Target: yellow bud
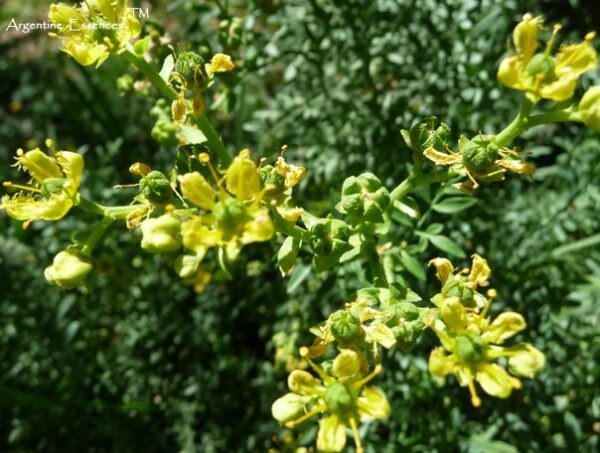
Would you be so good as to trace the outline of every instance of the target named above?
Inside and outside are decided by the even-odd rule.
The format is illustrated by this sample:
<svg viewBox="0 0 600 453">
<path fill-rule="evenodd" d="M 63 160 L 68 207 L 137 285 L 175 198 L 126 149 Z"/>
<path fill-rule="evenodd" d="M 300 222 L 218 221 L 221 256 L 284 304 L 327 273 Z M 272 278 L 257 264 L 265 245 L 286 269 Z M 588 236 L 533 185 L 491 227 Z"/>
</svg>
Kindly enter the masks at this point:
<svg viewBox="0 0 600 453">
<path fill-rule="evenodd" d="M 141 176 L 141 175 L 145 176 L 146 175 L 152 171 L 152 168 L 145 164 L 144 163 L 136 162 L 129 167 L 129 172 L 135 175 Z"/>
<path fill-rule="evenodd" d="M 272 416 L 279 422 L 283 424 L 300 417 L 305 412 L 304 408 L 308 398 L 293 393 L 289 393 L 279 398 L 273 403 L 271 408 Z"/>
<path fill-rule="evenodd" d="M 443 283 L 447 280 L 450 275 L 455 271 L 452 264 L 448 259 L 439 257 L 432 259 L 429 263 L 429 265 L 433 265 L 436 269 L 436 275 L 439 280 Z"/>
<path fill-rule="evenodd" d="M 521 377 L 531 378 L 535 377 L 540 370 L 545 366 L 545 355 L 531 344 L 526 343 L 522 343 L 508 349 L 510 350 L 508 362 L 509 371 L 515 375 Z"/>
<path fill-rule="evenodd" d="M 146 220 L 141 224 L 142 236 L 141 248 L 151 253 L 156 253 L 167 252 L 176 250 L 181 246 L 180 229 L 180 221 L 176 216 L 169 214 L 165 214 L 157 218 L 153 218 Z"/>
<path fill-rule="evenodd" d="M 598 85 L 588 89 L 583 96 L 579 104 L 579 110 L 586 125 L 596 131 L 600 131 L 600 86 Z"/>
<path fill-rule="evenodd" d="M 70 250 L 66 250 L 58 253 L 54 258 L 52 265 L 45 269 L 44 274 L 47 281 L 64 289 L 71 289 L 84 284 L 88 274 L 92 269 L 92 265 L 78 253 Z"/>
</svg>

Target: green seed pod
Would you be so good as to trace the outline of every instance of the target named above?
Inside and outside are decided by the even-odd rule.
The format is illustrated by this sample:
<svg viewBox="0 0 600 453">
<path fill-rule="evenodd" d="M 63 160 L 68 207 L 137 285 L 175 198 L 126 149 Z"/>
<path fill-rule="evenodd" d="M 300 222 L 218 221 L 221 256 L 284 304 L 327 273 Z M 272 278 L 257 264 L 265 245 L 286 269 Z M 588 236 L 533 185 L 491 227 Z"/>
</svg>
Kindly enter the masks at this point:
<svg viewBox="0 0 600 453">
<path fill-rule="evenodd" d="M 44 274 L 47 281 L 64 289 L 71 289 L 83 285 L 89 273 L 92 269 L 91 265 L 79 252 L 72 250 L 65 250 L 58 253 L 54 258 L 52 265 L 45 269 Z"/>
<path fill-rule="evenodd" d="M 329 410 L 333 412 L 340 412 L 352 409 L 355 404 L 355 398 L 351 390 L 345 385 L 336 381 L 327 388 L 324 399 Z"/>
<path fill-rule="evenodd" d="M 246 221 L 250 219 L 246 206 L 241 202 L 233 198 L 228 198 L 215 204 L 213 211 L 218 227 L 223 233 L 223 239 L 227 240 L 238 233 Z"/>
<path fill-rule="evenodd" d="M 383 222 L 383 214 L 390 202 L 389 193 L 386 188 L 382 186 L 381 181 L 374 175 L 370 173 L 365 173 L 355 177 L 350 177 L 345 180 L 342 189 L 342 198 L 336 209 L 341 212 L 346 214 L 351 223 L 355 224 L 363 222 L 369 222 L 378 223 Z"/>
<path fill-rule="evenodd" d="M 42 182 L 41 187 L 42 193 L 45 197 L 49 197 L 53 194 L 58 194 L 64 190 L 64 186 L 67 181 L 65 178 L 45 178 Z"/>
<path fill-rule="evenodd" d="M 456 277 L 454 276 L 447 279 L 442 288 L 441 294 L 445 298 L 449 298 L 454 297 L 458 298 L 462 305 L 466 307 L 472 308 L 476 307 L 476 302 L 474 298 L 474 291 L 468 286 L 468 280 L 464 277 Z"/>
<path fill-rule="evenodd" d="M 409 148 L 418 154 L 422 154 L 425 149 L 432 147 L 439 151 L 445 151 L 448 143 L 451 137 L 451 131 L 448 125 L 440 122 L 435 116 L 431 116 L 412 126 L 410 130 L 403 130 L 402 135 Z"/>
<path fill-rule="evenodd" d="M 499 157 L 499 147 L 484 136 L 479 136 L 471 140 L 462 139 L 460 149 L 465 167 L 476 174 L 484 174 L 490 171 L 494 166 L 496 161 Z"/>
<path fill-rule="evenodd" d="M 340 220 L 329 217 L 324 219 L 319 219 L 313 226 L 311 230 L 311 245 L 315 254 L 314 258 L 315 266 L 318 273 L 331 267 L 337 263 L 342 255 L 352 247 L 347 243 L 349 236 L 349 229 L 347 224 Z"/>
<path fill-rule="evenodd" d="M 181 75 L 189 89 L 196 88 L 201 88 L 202 85 L 207 78 L 204 67 L 205 63 L 201 56 L 194 52 L 189 51 L 180 54 L 175 65 L 175 72 Z"/>
<path fill-rule="evenodd" d="M 338 310 L 331 315 L 329 319 L 331 332 L 337 341 L 348 342 L 359 340 L 364 334 L 363 329 L 359 319 L 346 310 Z"/>
<path fill-rule="evenodd" d="M 139 185 L 142 195 L 149 201 L 154 204 L 163 204 L 169 201 L 172 195 L 173 191 L 169 181 L 163 173 L 158 171 L 152 171 L 141 179 Z"/>
</svg>

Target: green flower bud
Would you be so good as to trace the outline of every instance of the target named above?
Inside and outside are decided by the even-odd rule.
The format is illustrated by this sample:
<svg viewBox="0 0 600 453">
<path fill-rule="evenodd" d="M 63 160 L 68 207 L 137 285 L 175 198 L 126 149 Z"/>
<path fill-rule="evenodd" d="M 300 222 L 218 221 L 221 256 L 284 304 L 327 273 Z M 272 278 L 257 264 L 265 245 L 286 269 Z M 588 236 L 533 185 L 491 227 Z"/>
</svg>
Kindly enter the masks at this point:
<svg viewBox="0 0 600 453">
<path fill-rule="evenodd" d="M 402 130 L 402 135 L 409 148 L 418 154 L 422 154 L 425 149 L 431 147 L 439 151 L 446 151 L 447 145 L 451 137 L 451 131 L 448 125 L 439 122 L 435 116 L 431 116 L 411 127 L 410 131 Z"/>
<path fill-rule="evenodd" d="M 169 201 L 172 195 L 173 191 L 170 183 L 166 176 L 162 172 L 156 171 L 152 171 L 141 179 L 139 185 L 142 195 L 149 201 L 154 204 L 163 204 Z"/>
<path fill-rule="evenodd" d="M 465 167 L 476 174 L 481 175 L 491 171 L 495 165 L 495 161 L 500 157 L 498 146 L 485 136 L 476 136 L 473 140 L 461 139 L 460 149 Z"/>
<path fill-rule="evenodd" d="M 356 397 L 348 386 L 336 381 L 327 388 L 324 398 L 326 404 L 329 410 L 333 412 L 341 412 L 354 408 Z"/>
<path fill-rule="evenodd" d="M 201 85 L 207 78 L 204 67 L 205 63 L 201 56 L 194 52 L 189 51 L 181 53 L 175 65 L 175 72 L 181 75 L 187 85 L 188 88 L 199 88 Z"/>
<path fill-rule="evenodd" d="M 141 247 L 148 252 L 153 253 L 158 253 L 174 251 L 180 248 L 181 244 L 180 228 L 181 224 L 178 218 L 171 214 L 165 214 L 157 218 L 151 218 L 142 222 L 141 229 L 143 237 L 141 243 Z"/>
<path fill-rule="evenodd" d="M 415 346 L 424 330 L 425 330 L 425 324 L 419 320 L 415 321 L 402 321 L 399 325 L 394 327 L 391 329 L 396 339 L 396 345 L 403 351 L 409 351 Z"/>
<path fill-rule="evenodd" d="M 357 177 L 350 177 L 345 180 L 342 189 L 342 198 L 336 209 L 341 212 L 347 214 L 352 223 L 369 222 L 378 223 L 383 222 L 383 213 L 388 206 L 390 201 L 387 189 L 383 187 L 379 179 L 374 175 L 370 173 L 365 173 Z"/>
<path fill-rule="evenodd" d="M 64 289 L 71 289 L 84 284 L 88 274 L 92 269 L 92 265 L 77 252 L 73 250 L 67 250 L 59 252 L 54 258 L 52 265 L 45 269 L 44 274 L 47 281 Z"/>
<path fill-rule="evenodd" d="M 456 337 L 455 352 L 459 359 L 464 363 L 469 364 L 476 363 L 481 360 L 484 354 L 484 344 L 479 337 L 472 335 L 468 335 L 460 335 Z"/>
<path fill-rule="evenodd" d="M 338 310 L 331 315 L 329 319 L 331 332 L 337 341 L 348 342 L 359 339 L 364 333 L 359 319 L 346 310 Z"/>
<path fill-rule="evenodd" d="M 449 298 L 456 297 L 464 307 L 474 308 L 477 306 L 474 297 L 474 291 L 469 287 L 467 278 L 452 276 L 446 280 L 446 281 L 442 287 L 441 295 L 445 298 Z"/>
<path fill-rule="evenodd" d="M 305 405 L 311 401 L 310 397 L 304 397 L 293 393 L 289 393 L 277 399 L 272 405 L 271 412 L 272 410 L 272 416 L 279 422 L 283 424 L 293 420 L 304 414 L 305 410 Z"/>
<path fill-rule="evenodd" d="M 586 125 L 596 131 L 600 131 L 600 86 L 593 86 L 585 92 L 579 104 L 579 110 Z"/>
</svg>

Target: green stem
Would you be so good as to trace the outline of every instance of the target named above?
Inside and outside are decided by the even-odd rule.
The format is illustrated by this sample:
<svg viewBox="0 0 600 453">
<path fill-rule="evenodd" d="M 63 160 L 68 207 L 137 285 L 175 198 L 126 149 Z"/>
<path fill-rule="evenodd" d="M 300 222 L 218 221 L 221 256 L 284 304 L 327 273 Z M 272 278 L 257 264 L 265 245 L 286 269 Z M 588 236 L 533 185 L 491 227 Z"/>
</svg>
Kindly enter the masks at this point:
<svg viewBox="0 0 600 453">
<path fill-rule="evenodd" d="M 104 217 L 108 217 L 112 220 L 116 220 L 125 218 L 130 213 L 142 207 L 140 204 L 123 206 L 104 206 L 80 196 L 80 201 L 77 206 L 82 209 L 89 212 L 100 215 Z"/>
<path fill-rule="evenodd" d="M 172 101 L 178 98 L 177 92 L 165 82 L 153 66 L 146 61 L 132 49 L 126 49 L 122 54 L 124 58 L 138 68 L 156 88 L 162 96 Z M 227 166 L 233 161 L 231 155 L 221 140 L 218 134 L 204 113 L 199 117 L 194 117 L 193 121 L 204 134 L 207 140 L 208 146 L 215 152 L 218 159 L 221 164 Z"/>
<path fill-rule="evenodd" d="M 579 111 L 565 110 L 561 110 L 544 113 L 531 116 L 528 123 L 530 128 L 540 125 L 544 124 L 562 122 L 583 122 L 583 119 Z"/>
<path fill-rule="evenodd" d="M 494 142 L 500 147 L 506 146 L 515 138 L 528 129 L 529 125 L 529 120 L 528 122 L 529 115 L 534 104 L 524 96 L 519 112 L 512 122 L 503 130 L 495 136 Z"/>
<path fill-rule="evenodd" d="M 104 217 L 98 224 L 92 233 L 88 238 L 83 246 L 81 251 L 84 256 L 89 258 L 93 250 L 102 238 L 106 231 L 114 221 L 115 219 L 111 217 Z"/>
<path fill-rule="evenodd" d="M 407 195 L 417 187 L 423 185 L 431 184 L 435 182 L 441 182 L 449 178 L 447 171 L 432 172 L 434 173 L 418 174 L 412 173 L 394 189 L 390 194 L 391 205 L 396 201 L 400 201 Z"/>
</svg>

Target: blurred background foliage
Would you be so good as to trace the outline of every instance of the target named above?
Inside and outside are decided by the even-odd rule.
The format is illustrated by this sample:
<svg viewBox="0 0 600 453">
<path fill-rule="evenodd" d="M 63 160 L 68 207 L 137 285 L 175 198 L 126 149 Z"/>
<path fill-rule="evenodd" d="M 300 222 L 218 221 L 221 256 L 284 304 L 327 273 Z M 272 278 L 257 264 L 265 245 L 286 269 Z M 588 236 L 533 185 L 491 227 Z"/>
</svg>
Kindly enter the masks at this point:
<svg viewBox="0 0 600 453">
<path fill-rule="evenodd" d="M 328 276 L 312 274 L 308 262 L 299 264 L 292 279 L 280 279 L 270 244 L 245 248 L 233 282 L 210 284 L 200 295 L 182 284 L 164 259 L 146 254 L 139 247 L 139 237 L 114 226 L 95 257 L 95 278 L 86 289 L 64 293 L 45 283 L 42 270 L 67 243 L 73 231 L 89 228 L 92 219 L 73 215 L 57 223 L 35 223 L 27 230 L 2 215 L 0 224 L 0 451 L 162 451 L 211 452 L 291 450 L 294 443 L 309 444 L 315 439 L 315 427 L 307 426 L 299 438 L 285 433 L 270 416 L 270 403 L 284 391 L 286 372 L 299 345 L 312 341 L 306 330 L 342 304 L 341 295 L 349 295 L 364 283 L 356 269 L 343 268 Z M 398 132 L 425 115 L 434 114 L 451 126 L 455 134 L 499 131 L 515 114 L 519 97 L 496 83 L 495 72 L 515 22 L 527 11 L 564 24 L 566 37 L 600 28 L 600 13 L 593 0 L 294 0 L 208 1 L 177 0 L 134 3 L 151 9 L 146 31 L 165 29 L 178 51 L 230 52 L 239 63 L 239 83 L 214 100 L 221 106 L 211 114 L 231 149 L 251 148 L 257 157 L 275 158 L 283 144 L 290 146 L 289 159 L 307 166 L 310 175 L 300 187 L 300 199 L 317 212 L 331 211 L 344 178 L 369 169 L 392 187 L 405 176 L 409 153 Z M 521 336 L 547 353 L 548 363 L 543 373 L 507 400 L 487 399 L 479 410 L 470 407 L 467 392 L 450 379 L 444 387 L 427 373 L 426 360 L 434 341 L 428 334 L 411 353 L 390 352 L 381 381 L 394 408 L 389 421 L 363 426 L 368 452 L 424 451 L 435 452 L 598 451 L 600 430 L 599 361 L 600 250 L 597 239 L 600 228 L 600 138 L 578 126 L 547 127 L 532 130 L 523 142 L 540 169 L 531 179 L 514 179 L 481 187 L 475 205 L 453 215 L 430 211 L 430 221 L 442 223 L 446 233 L 469 254 L 477 252 L 489 259 L 500 296 L 495 309 L 510 308 L 524 314 L 530 326 Z M 9 21 L 45 20 L 47 2 L 5 0 L 0 10 L 0 178 L 15 179 L 10 165 L 15 148 L 33 146 L 52 136 L 61 148 L 83 151 L 86 161 L 85 194 L 107 204 L 126 203 L 131 194 L 111 189 L 114 184 L 133 182 L 126 169 L 137 160 L 165 170 L 173 162 L 176 147 L 159 144 L 150 137 L 156 118 L 149 114 L 156 95 L 138 82 L 134 90 L 118 89 L 116 81 L 130 69 L 114 58 L 97 70 L 81 67 L 59 51 L 43 32 L 19 33 L 3 30 Z M 429 269 L 427 283 L 406 276 L 412 287 L 424 296 L 435 294 L 438 284 Z M 597 73 L 584 79 L 587 86 L 599 81 Z M 434 251 L 417 256 L 425 264 Z"/>
</svg>

